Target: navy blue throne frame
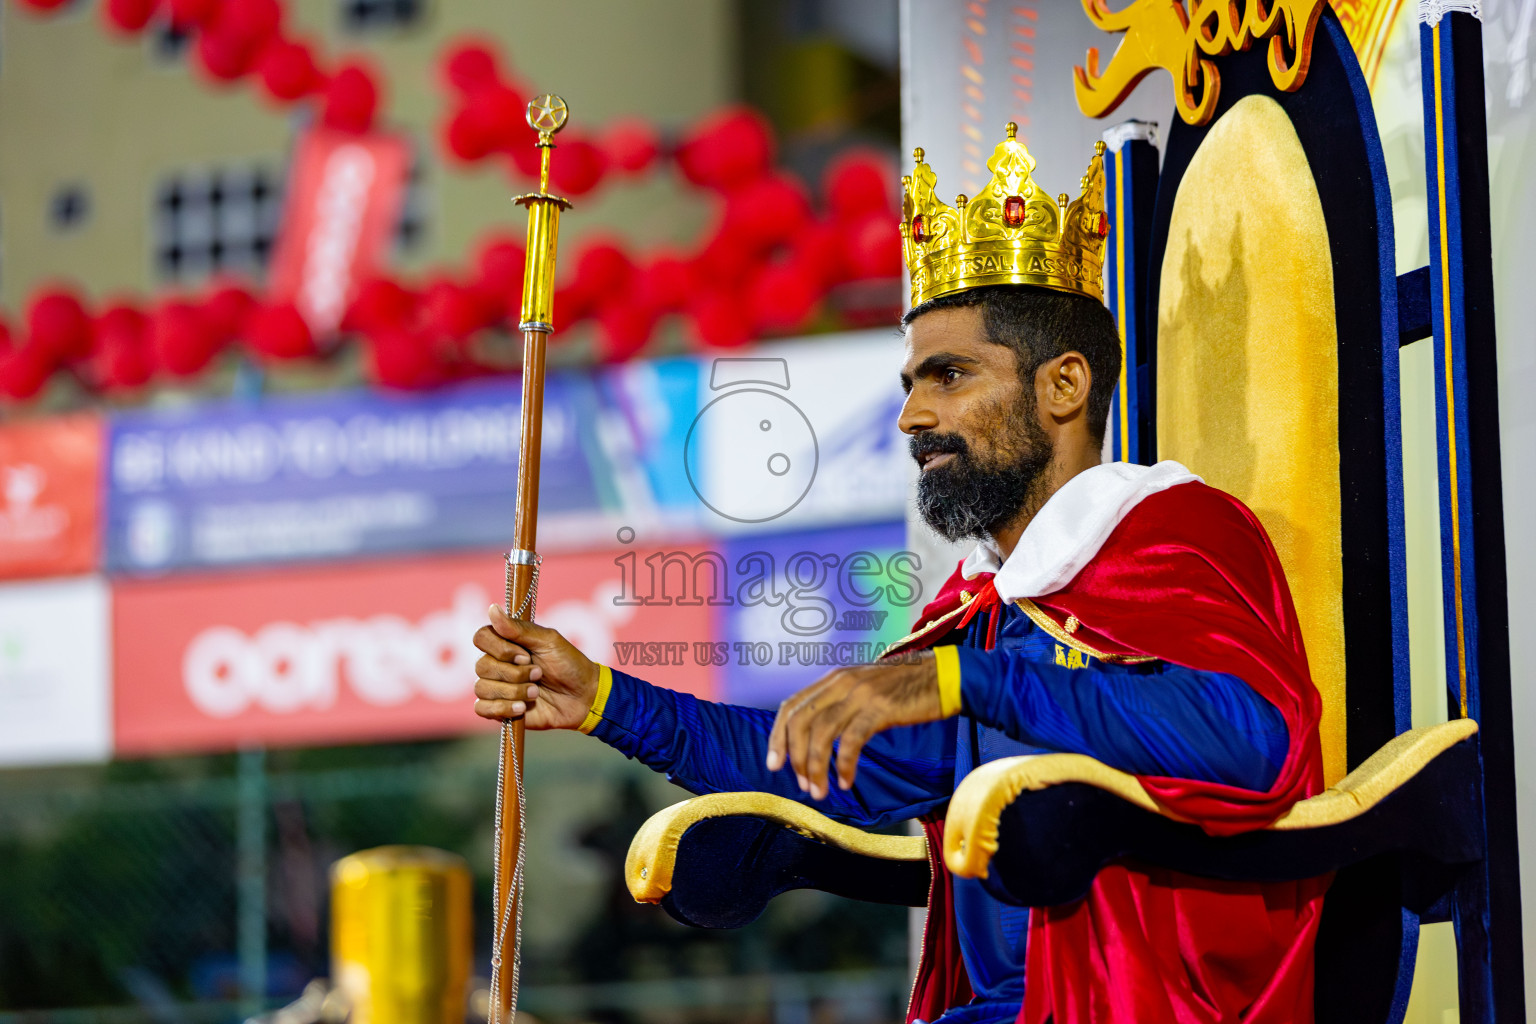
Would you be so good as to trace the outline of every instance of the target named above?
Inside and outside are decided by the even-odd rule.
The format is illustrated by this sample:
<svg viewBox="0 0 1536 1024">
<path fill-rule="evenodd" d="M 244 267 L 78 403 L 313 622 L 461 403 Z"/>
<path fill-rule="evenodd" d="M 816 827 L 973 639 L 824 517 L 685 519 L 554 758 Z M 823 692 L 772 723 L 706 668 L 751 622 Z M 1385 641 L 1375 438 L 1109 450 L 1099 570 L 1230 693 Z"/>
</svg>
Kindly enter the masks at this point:
<svg viewBox="0 0 1536 1024">
<path fill-rule="evenodd" d="M 1156 455 L 1156 361 L 1160 272 L 1177 186 L 1209 128 L 1244 95 L 1268 95 L 1290 115 L 1315 177 L 1332 245 L 1339 352 L 1340 479 L 1344 533 L 1348 768 L 1352 768 L 1410 724 L 1398 347 L 1434 337 L 1437 422 L 1449 708 L 1479 723 L 1471 788 L 1447 782 L 1445 815 L 1473 816 L 1482 854 L 1473 869 L 1456 871 L 1397 852 L 1341 868 L 1331 892 L 1318 951 L 1318 1020 L 1401 1020 L 1412 983 L 1419 922 L 1455 922 L 1463 1021 L 1523 1020 L 1524 1004 L 1495 350 L 1480 22 L 1462 3 L 1436 4 L 1421 26 L 1431 265 L 1396 275 L 1391 198 L 1368 87 L 1338 19 L 1327 9 L 1316 27 L 1306 84 L 1284 93 L 1271 81 L 1262 45 L 1217 59 L 1222 88 L 1214 117 L 1199 127 L 1173 117 L 1159 171 L 1144 131 L 1111 150 L 1110 202 L 1113 218 L 1107 297 L 1120 322 L 1127 364 L 1110 422 L 1114 457 L 1151 464 Z"/>
</svg>

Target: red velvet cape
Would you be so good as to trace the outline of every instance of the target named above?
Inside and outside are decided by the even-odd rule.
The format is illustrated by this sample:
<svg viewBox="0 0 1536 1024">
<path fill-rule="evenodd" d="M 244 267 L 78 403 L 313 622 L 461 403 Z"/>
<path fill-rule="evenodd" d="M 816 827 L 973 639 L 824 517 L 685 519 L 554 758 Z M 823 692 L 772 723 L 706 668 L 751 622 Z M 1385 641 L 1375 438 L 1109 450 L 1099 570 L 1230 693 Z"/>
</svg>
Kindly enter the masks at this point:
<svg viewBox="0 0 1536 1024">
<path fill-rule="evenodd" d="M 1034 600 L 1059 624 L 1079 620 L 1071 639 L 1110 655 L 1149 656 L 1199 670 L 1237 675 L 1273 704 L 1287 724 L 1291 748 L 1274 784 L 1265 794 L 1186 778 L 1141 777 L 1144 787 L 1169 811 L 1221 836 L 1263 827 L 1298 801 L 1321 791 L 1320 698 L 1310 678 L 1303 643 L 1282 567 L 1261 524 L 1237 498 L 1198 482 L 1152 494 L 1128 513 L 1091 562 L 1063 590 Z M 1310 1024 L 1312 1018 L 1313 950 L 1327 878 L 1290 883 L 1227 883 L 1119 862 L 1101 870 L 1087 896 L 1074 903 L 1031 912 L 1021 1024 L 1228 1024 Z M 950 879 L 935 874 L 926 940 L 908 1018 L 929 1020 L 969 998 L 949 903 Z M 913 638 L 906 647 L 933 646 L 998 600 L 988 575 L 965 581 L 957 570 L 922 615 L 930 623 L 960 608 L 962 590 L 973 595 L 963 612 Z M 942 838 L 942 824 L 928 824 L 930 845 Z"/>
</svg>

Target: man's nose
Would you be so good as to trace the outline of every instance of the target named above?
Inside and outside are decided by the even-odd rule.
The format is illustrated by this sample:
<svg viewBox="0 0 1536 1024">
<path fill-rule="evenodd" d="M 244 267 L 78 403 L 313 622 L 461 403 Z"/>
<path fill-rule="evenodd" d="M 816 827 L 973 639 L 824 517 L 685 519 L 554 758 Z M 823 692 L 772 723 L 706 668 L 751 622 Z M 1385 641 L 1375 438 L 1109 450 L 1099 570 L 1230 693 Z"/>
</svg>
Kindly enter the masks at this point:
<svg viewBox="0 0 1536 1024">
<path fill-rule="evenodd" d="M 915 435 L 938 426 L 938 418 L 936 412 L 925 402 L 920 399 L 918 390 L 915 389 L 907 395 L 898 420 L 898 427 L 904 434 Z"/>
</svg>

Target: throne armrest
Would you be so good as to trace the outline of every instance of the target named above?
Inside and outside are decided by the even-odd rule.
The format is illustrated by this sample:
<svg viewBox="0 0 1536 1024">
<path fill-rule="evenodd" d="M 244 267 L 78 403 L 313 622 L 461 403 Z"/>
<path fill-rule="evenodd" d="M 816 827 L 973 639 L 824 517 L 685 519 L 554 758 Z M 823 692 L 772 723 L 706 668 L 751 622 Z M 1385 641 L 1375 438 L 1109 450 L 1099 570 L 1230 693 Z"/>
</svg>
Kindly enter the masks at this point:
<svg viewBox="0 0 1536 1024">
<path fill-rule="evenodd" d="M 910 906 L 926 906 L 930 874 L 925 838 L 918 836 L 879 835 L 841 824 L 796 801 L 760 792 L 711 794 L 686 800 L 657 812 L 637 831 L 626 857 L 625 880 L 636 902 L 658 903 L 683 924 L 714 928 L 739 927 L 756 919 L 774 896 L 794 888 L 813 888 L 854 899 Z"/>
<path fill-rule="evenodd" d="M 1297 804 L 1265 829 L 1215 838 L 1161 806 L 1134 777 L 1081 754 L 1051 754 L 1006 758 L 981 766 L 962 782 L 949 807 L 944 838 L 945 863 L 956 875 L 983 879 L 988 891 L 1010 903 L 1039 907 L 1070 902 L 1085 894 L 1101 866 L 1123 857 L 1201 877 L 1235 881 L 1284 881 L 1318 876 L 1381 854 L 1396 853 L 1442 865 L 1464 864 L 1482 857 L 1477 757 L 1470 739 L 1478 730 L 1475 721 L 1461 719 L 1400 734 L 1333 787 Z"/>
</svg>

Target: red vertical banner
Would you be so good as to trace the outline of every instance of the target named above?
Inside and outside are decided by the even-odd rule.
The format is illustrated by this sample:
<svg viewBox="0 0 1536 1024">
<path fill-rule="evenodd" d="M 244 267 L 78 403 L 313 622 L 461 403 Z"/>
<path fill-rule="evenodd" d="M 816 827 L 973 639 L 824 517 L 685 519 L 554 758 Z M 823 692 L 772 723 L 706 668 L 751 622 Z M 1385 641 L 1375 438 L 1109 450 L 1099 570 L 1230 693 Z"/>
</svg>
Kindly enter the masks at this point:
<svg viewBox="0 0 1536 1024">
<path fill-rule="evenodd" d="M 92 571 L 98 565 L 102 447 L 102 424 L 95 416 L 70 416 L 0 426 L 0 579 L 77 574 Z"/>
<path fill-rule="evenodd" d="M 269 275 L 269 296 L 279 302 L 293 302 L 318 338 L 333 334 L 359 284 L 375 274 L 389 246 L 399 214 L 410 163 L 409 145 L 397 136 L 359 135 L 314 128 L 299 140 L 290 171 L 283 219 Z"/>
</svg>

